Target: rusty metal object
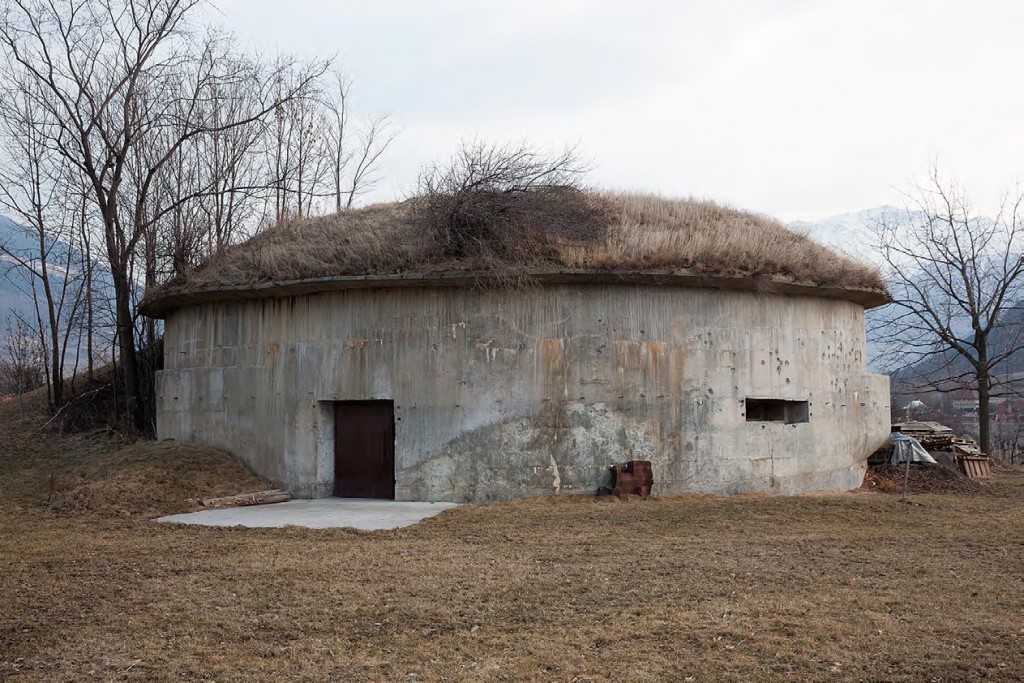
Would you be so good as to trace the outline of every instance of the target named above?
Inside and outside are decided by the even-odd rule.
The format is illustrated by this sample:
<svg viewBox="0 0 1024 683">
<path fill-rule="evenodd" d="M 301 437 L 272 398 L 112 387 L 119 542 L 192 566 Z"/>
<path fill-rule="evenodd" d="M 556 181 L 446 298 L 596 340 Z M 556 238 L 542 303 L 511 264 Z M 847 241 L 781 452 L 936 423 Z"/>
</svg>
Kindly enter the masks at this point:
<svg viewBox="0 0 1024 683">
<path fill-rule="evenodd" d="M 627 463 L 611 466 L 612 480 L 612 488 L 601 487 L 598 494 L 608 494 L 620 497 L 627 495 L 638 495 L 645 500 L 649 497 L 653 484 L 653 476 L 650 461 L 629 461 Z"/>
</svg>

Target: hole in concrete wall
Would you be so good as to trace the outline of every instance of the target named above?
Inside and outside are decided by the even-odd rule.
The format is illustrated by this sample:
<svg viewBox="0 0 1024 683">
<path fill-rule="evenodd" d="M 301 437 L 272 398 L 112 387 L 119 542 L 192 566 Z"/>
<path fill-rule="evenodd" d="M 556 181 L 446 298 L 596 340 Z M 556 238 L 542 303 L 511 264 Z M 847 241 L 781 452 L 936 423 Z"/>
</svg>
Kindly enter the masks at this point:
<svg viewBox="0 0 1024 683">
<path fill-rule="evenodd" d="M 745 407 L 746 422 L 779 422 L 787 424 L 805 423 L 809 422 L 809 403 L 805 401 L 774 399 L 746 398 Z"/>
</svg>

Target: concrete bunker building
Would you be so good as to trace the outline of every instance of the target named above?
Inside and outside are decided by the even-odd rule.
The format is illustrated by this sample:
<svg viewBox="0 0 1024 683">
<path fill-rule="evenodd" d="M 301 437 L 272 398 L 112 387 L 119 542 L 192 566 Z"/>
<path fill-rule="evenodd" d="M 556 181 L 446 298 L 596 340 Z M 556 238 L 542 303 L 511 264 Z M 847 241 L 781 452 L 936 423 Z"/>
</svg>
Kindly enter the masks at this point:
<svg viewBox="0 0 1024 683">
<path fill-rule="evenodd" d="M 639 196 L 604 196 L 615 216 L 599 244 L 561 245 L 519 272 L 529 274 L 530 286 L 503 286 L 493 270 L 474 270 L 475 263 L 438 260 L 402 204 L 383 205 L 276 227 L 200 267 L 194 276 L 148 293 L 142 310 L 165 320 L 164 367 L 157 380 L 158 437 L 201 441 L 228 449 L 256 471 L 302 497 L 344 496 L 463 502 L 560 493 L 592 493 L 608 480 L 609 465 L 637 458 L 653 462 L 655 493 L 755 491 L 789 493 L 859 487 L 869 454 L 889 435 L 889 379 L 866 371 L 864 310 L 887 301 L 877 274 L 765 218 L 708 203 Z"/>
</svg>

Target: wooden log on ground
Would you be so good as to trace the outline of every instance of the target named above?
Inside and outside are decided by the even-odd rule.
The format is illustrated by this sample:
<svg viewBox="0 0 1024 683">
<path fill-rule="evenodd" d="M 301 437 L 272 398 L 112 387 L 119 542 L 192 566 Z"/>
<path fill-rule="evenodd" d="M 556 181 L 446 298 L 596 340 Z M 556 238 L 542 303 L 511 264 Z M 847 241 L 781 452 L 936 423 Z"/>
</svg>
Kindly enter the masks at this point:
<svg viewBox="0 0 1024 683">
<path fill-rule="evenodd" d="M 236 495 L 198 499 L 192 499 L 188 502 L 208 508 L 219 508 L 258 505 L 284 502 L 291 499 L 291 495 L 288 491 L 276 489 Z"/>
</svg>

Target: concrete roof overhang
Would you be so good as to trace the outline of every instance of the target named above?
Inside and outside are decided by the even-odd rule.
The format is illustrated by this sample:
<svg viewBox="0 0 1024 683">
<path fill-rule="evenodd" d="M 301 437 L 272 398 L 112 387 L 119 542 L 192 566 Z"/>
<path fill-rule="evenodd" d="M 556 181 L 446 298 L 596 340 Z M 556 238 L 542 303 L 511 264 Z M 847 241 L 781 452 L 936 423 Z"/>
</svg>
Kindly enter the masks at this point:
<svg viewBox="0 0 1024 683">
<path fill-rule="evenodd" d="M 418 287 L 475 287 L 500 284 L 503 278 L 499 274 L 483 271 L 461 271 L 438 273 L 417 273 L 335 276 L 234 286 L 216 286 L 144 298 L 140 307 L 141 312 L 149 317 L 162 318 L 179 308 L 210 303 L 265 298 L 276 298 L 352 289 L 380 289 Z M 826 287 L 778 276 L 708 276 L 689 269 L 664 270 L 616 271 L 584 269 L 526 271 L 522 274 L 538 285 L 559 284 L 641 284 L 758 292 L 766 294 L 804 296 L 852 301 L 868 309 L 890 303 L 887 292 L 872 289 Z"/>
</svg>

